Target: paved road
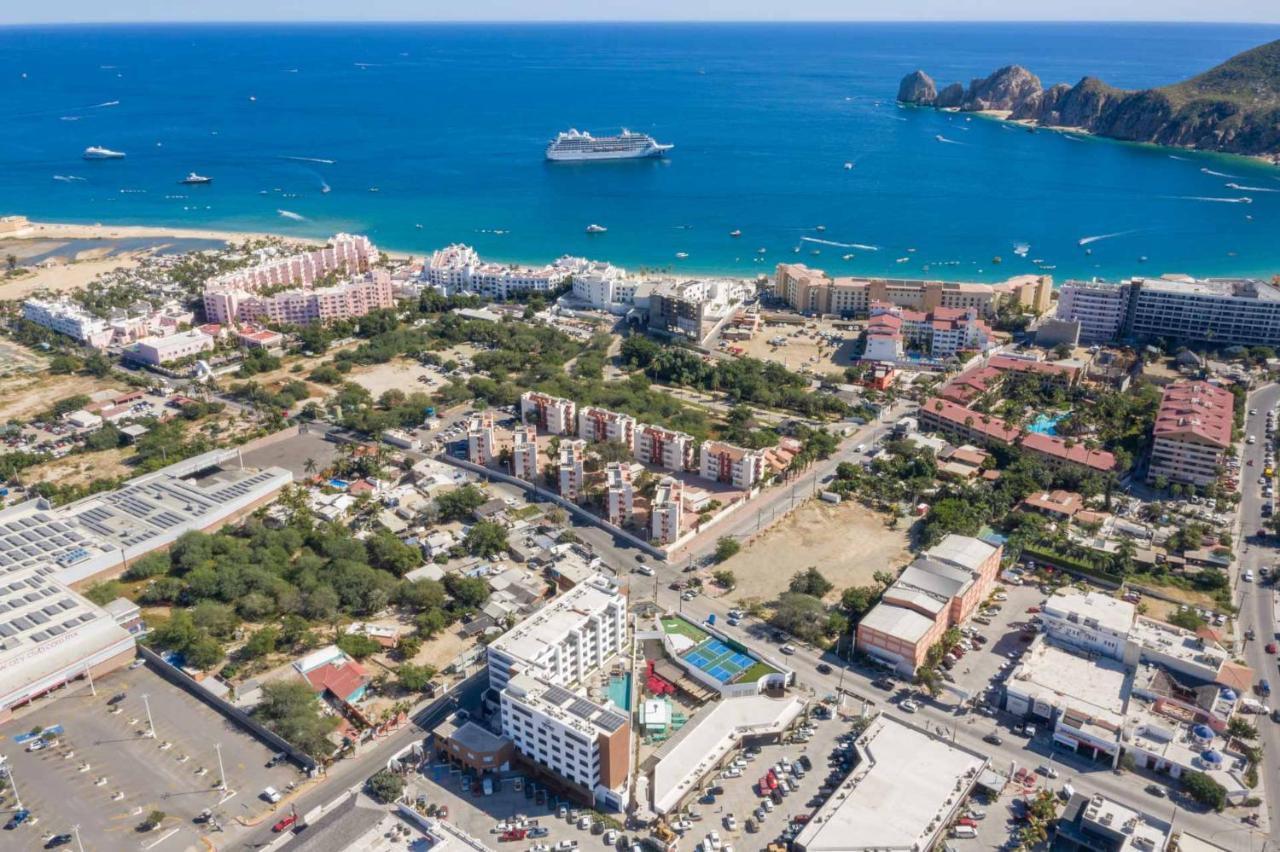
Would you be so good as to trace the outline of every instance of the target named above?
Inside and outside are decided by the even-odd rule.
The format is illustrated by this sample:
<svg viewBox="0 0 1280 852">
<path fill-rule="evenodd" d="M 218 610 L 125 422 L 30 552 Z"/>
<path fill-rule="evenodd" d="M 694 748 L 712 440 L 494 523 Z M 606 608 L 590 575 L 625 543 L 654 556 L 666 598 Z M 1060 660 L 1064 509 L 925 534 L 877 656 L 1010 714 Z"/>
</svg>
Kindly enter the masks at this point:
<svg viewBox="0 0 1280 852">
<path fill-rule="evenodd" d="M 1264 543 L 1255 536 L 1262 525 L 1260 510 L 1265 501 L 1256 480 L 1264 468 L 1266 413 L 1280 403 L 1280 385 L 1266 385 L 1249 396 L 1249 405 L 1259 413 L 1246 418 L 1246 433 L 1257 437 L 1256 445 L 1243 445 L 1244 464 L 1241 476 L 1240 537 L 1243 542 L 1237 566 L 1240 573 L 1247 569 L 1254 571 L 1255 582 L 1248 583 L 1237 580 L 1237 598 L 1240 610 L 1239 627 L 1242 636 L 1247 629 L 1254 629 L 1257 639 L 1245 643 L 1245 659 L 1260 678 L 1267 678 L 1275 685 L 1280 683 L 1275 657 L 1265 652 L 1265 643 L 1276 640 L 1280 626 L 1275 619 L 1274 569 L 1280 562 L 1280 554 L 1271 538 Z M 1264 766 L 1261 776 L 1270 781 L 1266 793 L 1266 803 L 1271 827 L 1280 826 L 1280 776 L 1275 769 L 1280 763 L 1280 725 L 1260 716 L 1257 721 L 1264 754 Z M 1260 568 L 1265 565 L 1273 570 L 1272 585 L 1260 585 Z"/>
<path fill-rule="evenodd" d="M 417 709 L 412 717 L 412 722 L 382 741 L 378 746 L 367 750 L 355 757 L 341 761 L 333 766 L 323 782 L 297 798 L 294 804 L 299 815 L 305 814 L 314 808 L 332 801 L 345 790 L 363 783 L 365 779 L 383 767 L 388 759 L 398 751 L 416 741 L 421 741 L 429 731 L 458 706 L 475 703 L 488 684 L 487 673 L 482 670 L 459 685 L 450 695 L 455 700 L 439 699 Z M 275 820 L 268 818 L 243 840 L 236 844 L 235 848 L 254 849 L 263 847 L 278 837 L 270 829 Z M 217 835 L 212 840 L 217 844 Z"/>
</svg>

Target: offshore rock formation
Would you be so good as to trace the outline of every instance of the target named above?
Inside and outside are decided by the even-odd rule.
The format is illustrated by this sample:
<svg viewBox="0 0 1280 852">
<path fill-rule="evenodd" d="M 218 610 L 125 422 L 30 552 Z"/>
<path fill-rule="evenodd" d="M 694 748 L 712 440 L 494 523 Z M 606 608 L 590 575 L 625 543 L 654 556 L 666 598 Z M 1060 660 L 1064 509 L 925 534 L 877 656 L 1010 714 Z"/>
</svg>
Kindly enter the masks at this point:
<svg viewBox="0 0 1280 852">
<path fill-rule="evenodd" d="M 897 99 L 904 103 L 967 111 L 1008 112 L 1009 118 L 1051 127 L 1075 128 L 1116 139 L 1231 153 L 1280 157 L 1280 40 L 1244 52 L 1200 75 L 1174 85 L 1139 91 L 1117 89 L 1095 78 L 1085 77 L 1073 86 L 1059 83 L 1046 89 L 1035 75 L 1018 65 L 1004 67 L 985 78 L 972 80 L 967 88 L 956 82 L 940 90 L 924 71 L 916 71 L 902 79 Z"/>
</svg>

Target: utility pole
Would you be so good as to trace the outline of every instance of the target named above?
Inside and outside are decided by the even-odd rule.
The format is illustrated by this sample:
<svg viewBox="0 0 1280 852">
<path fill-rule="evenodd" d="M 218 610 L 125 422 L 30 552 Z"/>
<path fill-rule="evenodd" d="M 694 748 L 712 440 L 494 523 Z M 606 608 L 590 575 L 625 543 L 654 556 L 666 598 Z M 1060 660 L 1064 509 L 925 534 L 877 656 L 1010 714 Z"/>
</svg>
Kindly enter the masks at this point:
<svg viewBox="0 0 1280 852">
<path fill-rule="evenodd" d="M 9 765 L 8 775 L 9 785 L 12 787 L 15 799 L 16 809 L 19 810 L 23 810 L 23 807 L 18 789 L 16 783 L 15 775 L 13 766 Z"/>
<path fill-rule="evenodd" d="M 219 788 L 221 792 L 225 795 L 227 791 L 227 785 L 220 747 L 220 743 L 215 743 L 215 751 L 217 756 L 219 768 L 219 777 L 220 781 Z"/>
<path fill-rule="evenodd" d="M 77 823 L 72 826 L 72 830 L 75 837 L 78 850 L 78 852 L 85 852 L 80 838 L 79 831 L 79 827 Z"/>
<path fill-rule="evenodd" d="M 143 693 L 142 697 L 147 717 L 148 725 L 148 732 L 144 735 L 148 738 L 154 739 L 156 735 L 152 716 L 149 705 L 149 696 Z"/>
<path fill-rule="evenodd" d="M 95 698 L 97 694 L 92 674 L 91 666 L 86 661 L 85 668 L 86 675 L 91 689 L 91 693 Z"/>
</svg>

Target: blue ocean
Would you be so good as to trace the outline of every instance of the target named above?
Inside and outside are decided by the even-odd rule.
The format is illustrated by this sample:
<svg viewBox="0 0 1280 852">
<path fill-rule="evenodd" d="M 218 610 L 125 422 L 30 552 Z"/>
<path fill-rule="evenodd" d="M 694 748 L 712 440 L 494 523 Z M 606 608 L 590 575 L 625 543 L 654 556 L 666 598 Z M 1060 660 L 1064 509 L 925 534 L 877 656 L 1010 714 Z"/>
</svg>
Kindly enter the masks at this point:
<svg viewBox="0 0 1280 852">
<path fill-rule="evenodd" d="M 1005 64 L 1023 63 L 1048 84 L 1093 75 L 1121 87 L 1147 87 L 1177 81 L 1280 34 L 1276 26 L 1039 24 L 567 25 L 126 26 L 0 29 L 0 212 L 56 221 L 185 226 L 325 236 L 337 231 L 365 232 L 384 248 L 422 252 L 460 240 L 499 260 L 543 261 L 571 252 L 639 268 L 757 275 L 788 259 L 836 273 L 993 279 L 1042 270 L 1064 278 L 1164 273 L 1269 274 L 1280 272 L 1280 170 L 1254 161 L 1012 128 L 994 120 L 898 107 L 893 100 L 902 75 L 923 67 L 942 84 L 984 75 Z M 573 127 L 604 134 L 627 127 L 676 146 L 665 160 L 574 165 L 545 163 L 542 149 L 558 131 Z M 85 162 L 81 151 L 95 144 L 127 153 L 125 160 Z M 214 178 L 206 187 L 178 184 L 190 171 Z M 587 235 L 590 222 L 608 230 Z"/>
</svg>

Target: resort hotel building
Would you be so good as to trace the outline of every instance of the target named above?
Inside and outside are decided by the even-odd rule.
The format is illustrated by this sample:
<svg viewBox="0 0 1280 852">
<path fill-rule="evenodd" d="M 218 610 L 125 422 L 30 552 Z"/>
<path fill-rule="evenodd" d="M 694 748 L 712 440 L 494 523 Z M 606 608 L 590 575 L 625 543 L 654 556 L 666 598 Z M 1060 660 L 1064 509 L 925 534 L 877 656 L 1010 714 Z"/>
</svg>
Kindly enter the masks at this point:
<svg viewBox="0 0 1280 852">
<path fill-rule="evenodd" d="M 1153 443 L 1147 481 L 1153 482 L 1162 477 L 1169 481 L 1204 487 L 1218 480 L 1224 470 L 1227 454 L 1231 450 L 1235 400 L 1231 391 L 1200 381 L 1173 384 L 1164 389 L 1153 430 Z"/>
<path fill-rule="evenodd" d="M 502 300 L 521 293 L 532 292 L 547 292 L 566 284 L 578 263 L 588 263 L 577 259 L 566 259 L 569 263 L 549 265 L 537 268 L 482 261 L 474 248 L 461 244 L 454 244 L 432 253 L 423 265 L 421 277 L 424 282 L 445 295 L 471 293 L 485 298 Z"/>
<path fill-rule="evenodd" d="M 47 300 L 36 298 L 24 300 L 22 307 L 23 318 L 58 333 L 63 334 L 94 348 L 102 348 L 111 342 L 114 334 L 106 320 L 91 314 L 69 299 Z"/>
<path fill-rule="evenodd" d="M 976 310 L 983 317 L 994 316 L 1003 304 L 1012 304 L 1041 313 L 1049 310 L 1052 293 L 1052 279 L 1047 276 L 1023 275 L 995 284 L 876 278 L 828 277 L 825 272 L 802 265 L 783 263 L 775 269 L 774 294 L 795 310 L 807 314 L 832 314 L 846 317 L 867 316 L 875 303 L 887 303 L 903 308 L 927 313 L 940 309 Z"/>
<path fill-rule="evenodd" d="M 628 800 L 631 760 L 631 729 L 627 711 L 595 703 L 559 685 L 539 680 L 527 674 L 517 674 L 510 679 L 500 696 L 502 730 L 527 761 L 572 784 L 583 797 L 614 811 L 623 810 Z"/>
<path fill-rule="evenodd" d="M 520 411 L 523 422 L 533 424 L 551 435 L 569 435 L 574 433 L 576 424 L 575 418 L 576 404 L 571 400 L 551 396 L 542 392 L 530 391 L 520 395 Z"/>
</svg>

